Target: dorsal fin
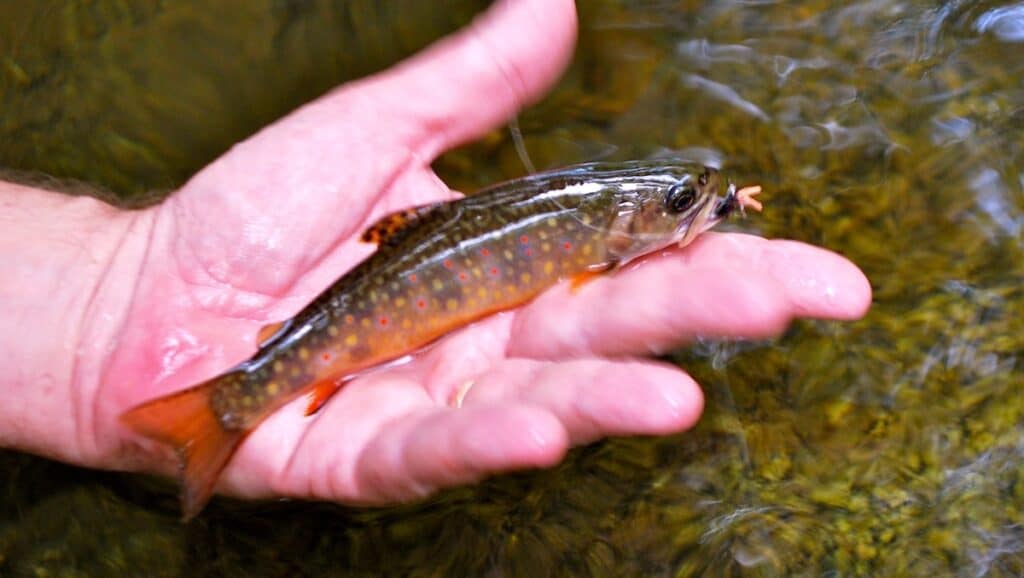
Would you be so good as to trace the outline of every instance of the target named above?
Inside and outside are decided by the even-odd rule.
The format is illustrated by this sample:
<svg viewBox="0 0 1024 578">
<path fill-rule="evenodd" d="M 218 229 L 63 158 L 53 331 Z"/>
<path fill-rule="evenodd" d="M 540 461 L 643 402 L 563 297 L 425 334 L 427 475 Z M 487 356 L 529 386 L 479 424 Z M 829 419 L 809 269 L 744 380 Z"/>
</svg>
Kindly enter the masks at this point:
<svg viewBox="0 0 1024 578">
<path fill-rule="evenodd" d="M 444 203 L 439 202 L 403 210 L 386 215 L 368 227 L 361 236 L 361 241 L 369 243 L 382 244 L 390 240 L 394 240 L 401 232 L 406 231 Z"/>
</svg>

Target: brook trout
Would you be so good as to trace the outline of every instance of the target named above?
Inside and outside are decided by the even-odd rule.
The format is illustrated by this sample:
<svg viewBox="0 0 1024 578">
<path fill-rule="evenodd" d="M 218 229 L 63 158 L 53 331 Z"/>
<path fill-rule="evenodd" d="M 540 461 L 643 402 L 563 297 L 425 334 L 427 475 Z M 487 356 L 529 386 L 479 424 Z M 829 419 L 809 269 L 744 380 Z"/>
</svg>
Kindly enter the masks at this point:
<svg viewBox="0 0 1024 578">
<path fill-rule="evenodd" d="M 212 380 L 148 402 L 122 414 L 122 422 L 137 433 L 178 449 L 183 480 L 182 503 L 185 520 L 197 515 L 209 499 L 220 474 L 243 439 L 270 414 L 299 395 L 313 394 L 308 414 L 317 410 L 352 374 L 413 352 L 451 331 L 487 315 L 524 304 L 545 289 L 566 278 L 579 283 L 672 244 L 684 245 L 738 209 L 762 207 L 753 197 L 761 187 L 736 188 L 724 183 L 718 171 L 698 165 L 633 162 L 620 164 L 587 164 L 550 171 L 495 185 L 462 199 L 414 208 L 385 216 L 363 234 L 364 241 L 378 244 L 378 250 L 339 279 L 290 320 L 263 328 L 258 351 L 249 359 Z"/>
</svg>

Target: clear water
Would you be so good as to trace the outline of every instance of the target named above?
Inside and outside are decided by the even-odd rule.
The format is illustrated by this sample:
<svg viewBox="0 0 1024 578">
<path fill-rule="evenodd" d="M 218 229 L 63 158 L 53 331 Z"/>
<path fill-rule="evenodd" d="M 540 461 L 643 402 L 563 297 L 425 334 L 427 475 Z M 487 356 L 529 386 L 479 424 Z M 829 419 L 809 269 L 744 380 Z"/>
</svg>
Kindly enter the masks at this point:
<svg viewBox="0 0 1024 578">
<path fill-rule="evenodd" d="M 875 575 L 1014 576 L 1024 574 L 1024 314 L 1024 3 L 869 0 L 857 3 L 701 1 L 581 1 L 581 39 L 573 67 L 553 95 L 519 119 L 533 162 L 542 168 L 593 159 L 680 155 L 719 159 L 737 180 L 763 184 L 768 211 L 734 226 L 743 230 L 815 243 L 845 254 L 867 271 L 876 295 L 870 315 L 860 323 L 798 322 L 781 340 L 749 343 L 700 342 L 672 356 L 705 385 L 709 407 L 696 431 L 668 438 L 612 440 L 577 450 L 555 470 L 502 477 L 399 509 L 357 510 L 322 504 L 260 504 L 218 500 L 193 526 L 178 525 L 172 488 L 140 478 L 84 471 L 17 454 L 0 454 L 0 576 L 187 575 L 502 576 Z M 0 5 L 0 149 L 0 165 L 89 181 L 132 203 L 173 187 L 240 137 L 337 83 L 394 61 L 469 18 L 480 3 L 281 2 L 218 7 L 235 18 L 191 5 L 107 2 Z M 443 157 L 436 165 L 453 186 L 464 190 L 524 172 L 506 132 Z"/>
</svg>

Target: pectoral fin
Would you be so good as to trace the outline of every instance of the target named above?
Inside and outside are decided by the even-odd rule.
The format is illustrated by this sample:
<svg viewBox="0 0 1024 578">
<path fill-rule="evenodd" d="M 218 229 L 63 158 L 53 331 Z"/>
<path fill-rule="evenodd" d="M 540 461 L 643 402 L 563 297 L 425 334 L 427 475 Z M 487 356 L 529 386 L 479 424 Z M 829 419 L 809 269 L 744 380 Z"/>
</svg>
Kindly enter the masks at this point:
<svg viewBox="0 0 1024 578">
<path fill-rule="evenodd" d="M 570 278 L 570 292 L 575 295 L 582 286 L 600 277 L 616 268 L 618 262 L 614 261 L 597 265 L 590 269 L 577 273 Z"/>
<path fill-rule="evenodd" d="M 265 325 L 260 328 L 257 335 L 257 346 L 261 348 L 276 338 L 286 330 L 290 324 L 290 320 L 285 321 L 276 322 Z"/>
<path fill-rule="evenodd" d="M 339 384 L 334 380 L 323 380 L 314 384 L 308 395 L 308 404 L 305 412 L 305 416 L 309 416 L 320 410 L 339 388 Z"/>
</svg>

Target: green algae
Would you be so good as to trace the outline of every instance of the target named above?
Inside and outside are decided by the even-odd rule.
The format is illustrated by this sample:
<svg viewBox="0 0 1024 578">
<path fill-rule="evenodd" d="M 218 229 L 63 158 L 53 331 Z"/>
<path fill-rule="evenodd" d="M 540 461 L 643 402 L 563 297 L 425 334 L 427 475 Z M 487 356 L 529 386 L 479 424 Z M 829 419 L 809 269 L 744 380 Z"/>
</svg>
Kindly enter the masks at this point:
<svg viewBox="0 0 1024 578">
<path fill-rule="evenodd" d="M 766 212 L 731 225 L 733 229 L 814 243 L 842 253 L 866 270 L 875 293 L 871 313 L 861 322 L 799 321 L 777 340 L 738 343 L 703 340 L 670 356 L 705 386 L 707 410 L 696 430 L 675 437 L 607 440 L 575 451 L 553 470 L 505 476 L 399 508 L 360 510 L 321 504 L 216 502 L 194 525 L 181 527 L 169 488 L 132 477 L 82 471 L 27 456 L 0 453 L 0 576 L 182 575 L 453 576 L 927 575 L 1014 576 L 1024 573 L 1024 403 L 1020 396 L 1024 343 L 1024 97 L 1020 43 L 982 25 L 1010 3 L 727 3 L 608 1 L 581 2 L 581 37 L 575 62 L 555 93 L 519 118 L 527 146 L 538 169 L 590 159 L 667 155 L 719 159 L 735 180 L 763 184 Z M 1 36 L 0 91 L 3 166 L 97 183 L 131 203 L 146 191 L 169 190 L 236 140 L 336 83 L 389 63 L 468 19 L 476 3 L 435 7 L 436 18 L 420 18 L 407 3 L 280 2 L 262 12 L 251 7 L 234 25 L 192 8 L 108 2 L 109 15 L 54 4 L 49 15 L 19 13 L 29 33 Z M 465 190 L 525 172 L 506 131 L 495 131 L 480 142 L 442 157 L 436 166 L 452 186 Z M 158 56 L 168 51 L 196 64 L 225 48 L 243 46 L 241 58 L 182 71 Z M 350 39 L 327 34 L 338 27 L 357 32 Z M 103 101 L 113 89 L 122 95 L 114 108 Z M 280 78 L 281 90 L 266 90 L 269 77 Z"/>
</svg>

